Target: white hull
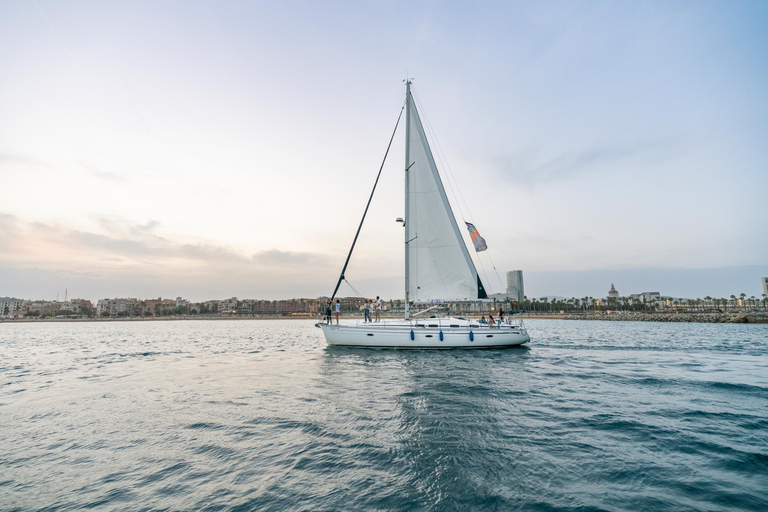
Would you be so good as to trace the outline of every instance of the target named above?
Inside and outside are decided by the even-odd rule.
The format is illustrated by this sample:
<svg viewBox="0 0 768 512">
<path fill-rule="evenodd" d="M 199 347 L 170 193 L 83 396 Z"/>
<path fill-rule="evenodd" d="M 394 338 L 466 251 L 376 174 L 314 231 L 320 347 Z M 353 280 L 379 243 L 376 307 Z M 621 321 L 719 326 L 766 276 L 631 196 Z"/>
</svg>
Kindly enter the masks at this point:
<svg viewBox="0 0 768 512">
<path fill-rule="evenodd" d="M 457 319 L 441 319 L 429 321 L 389 323 L 360 323 L 355 325 L 318 323 L 329 345 L 376 348 L 417 349 L 448 349 L 501 348 L 521 345 L 531 340 L 523 324 L 492 327 Z"/>
</svg>

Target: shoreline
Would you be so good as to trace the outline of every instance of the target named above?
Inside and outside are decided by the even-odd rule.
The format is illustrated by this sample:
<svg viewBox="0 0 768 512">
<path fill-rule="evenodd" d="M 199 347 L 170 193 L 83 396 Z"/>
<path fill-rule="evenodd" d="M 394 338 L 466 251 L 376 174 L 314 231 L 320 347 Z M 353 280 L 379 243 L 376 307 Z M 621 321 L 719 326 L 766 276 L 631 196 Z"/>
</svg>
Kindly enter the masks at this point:
<svg viewBox="0 0 768 512">
<path fill-rule="evenodd" d="M 694 313 L 675 314 L 671 313 L 636 313 L 620 312 L 608 314 L 575 314 L 557 313 L 529 314 L 515 315 L 514 318 L 526 320 L 578 320 L 601 321 L 623 321 L 673 323 L 719 323 L 764 324 L 768 323 L 768 312 Z M 48 318 L 44 319 L 34 318 L 8 319 L 0 319 L 0 324 L 27 323 L 65 323 L 69 322 L 80 323 L 140 322 L 197 321 L 216 321 L 235 320 L 239 321 L 282 320 L 289 320 L 294 321 L 301 320 L 317 322 L 323 320 L 323 316 L 297 316 L 261 315 L 259 316 L 186 316 L 152 317 L 96 318 Z M 360 320 L 363 316 L 349 315 L 340 317 L 341 320 Z M 399 316 L 382 315 L 382 320 L 403 319 Z"/>
<path fill-rule="evenodd" d="M 744 324 L 768 324 L 768 312 L 741 311 L 739 312 L 717 313 L 644 313 L 627 313 L 623 312 L 608 314 L 565 315 L 564 320 L 587 320 L 620 321 L 655 322 L 664 323 L 721 323 Z"/>
<path fill-rule="evenodd" d="M 260 316 L 254 317 L 250 316 L 194 317 L 183 317 L 174 316 L 170 317 L 134 317 L 112 318 L 53 318 L 43 319 L 33 318 L 11 319 L 0 319 L 0 323 L 44 323 L 67 322 L 95 323 L 106 322 L 141 322 L 164 321 L 188 321 L 203 320 L 208 321 L 237 320 L 309 320 L 318 321 L 321 317 L 305 316 Z"/>
</svg>

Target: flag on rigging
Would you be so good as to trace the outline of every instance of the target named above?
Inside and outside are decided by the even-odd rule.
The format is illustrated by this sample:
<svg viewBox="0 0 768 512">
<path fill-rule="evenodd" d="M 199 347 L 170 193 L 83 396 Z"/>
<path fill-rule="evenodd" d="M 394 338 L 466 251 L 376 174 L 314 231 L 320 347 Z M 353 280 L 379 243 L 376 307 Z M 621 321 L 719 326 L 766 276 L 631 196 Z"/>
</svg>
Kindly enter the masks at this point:
<svg viewBox="0 0 768 512">
<path fill-rule="evenodd" d="M 477 252 L 486 251 L 487 247 L 486 243 L 483 237 L 480 236 L 478 231 L 473 224 L 466 222 L 465 223 L 468 229 L 475 248 Z"/>
</svg>

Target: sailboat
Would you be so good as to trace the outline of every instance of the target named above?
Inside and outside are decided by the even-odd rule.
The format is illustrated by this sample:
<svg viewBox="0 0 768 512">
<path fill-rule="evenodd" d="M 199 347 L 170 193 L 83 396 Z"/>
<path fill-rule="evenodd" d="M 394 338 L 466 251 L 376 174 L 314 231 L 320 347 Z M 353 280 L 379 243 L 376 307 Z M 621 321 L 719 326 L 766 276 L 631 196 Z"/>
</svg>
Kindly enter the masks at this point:
<svg viewBox="0 0 768 512">
<path fill-rule="evenodd" d="M 531 340 L 521 320 L 507 320 L 491 325 L 471 319 L 453 317 L 425 318 L 421 315 L 445 305 L 458 302 L 467 303 L 490 301 L 462 237 L 440 177 L 411 92 L 412 80 L 406 80 L 406 99 L 397 122 L 405 109 L 406 116 L 405 207 L 404 218 L 396 219 L 405 227 L 405 319 L 381 322 L 334 323 L 331 314 L 331 306 L 342 281 L 371 200 L 370 198 L 340 277 L 328 305 L 325 320 L 315 325 L 321 329 L 329 345 L 342 346 L 414 349 L 493 348 L 519 346 Z M 410 308 L 426 307 L 412 314 Z M 396 125 L 384 160 L 397 130 Z"/>
</svg>

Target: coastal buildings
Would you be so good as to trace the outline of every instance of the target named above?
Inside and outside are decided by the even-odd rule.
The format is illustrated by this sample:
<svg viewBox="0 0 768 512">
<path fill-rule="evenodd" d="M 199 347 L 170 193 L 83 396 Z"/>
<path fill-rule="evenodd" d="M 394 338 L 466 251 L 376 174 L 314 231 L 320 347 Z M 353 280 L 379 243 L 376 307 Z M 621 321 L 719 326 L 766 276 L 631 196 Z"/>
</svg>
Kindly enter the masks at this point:
<svg viewBox="0 0 768 512">
<path fill-rule="evenodd" d="M 163 299 L 159 297 L 156 299 L 150 299 L 142 301 L 143 305 L 139 314 L 146 316 L 160 316 L 173 314 L 186 313 L 187 311 L 186 307 L 178 308 L 177 304 L 179 299 Z M 133 316 L 138 316 L 135 313 Z"/>
<path fill-rule="evenodd" d="M 218 301 L 217 308 L 217 312 L 226 314 L 233 312 L 237 312 L 238 306 L 238 301 L 237 297 L 233 297 L 225 300 Z"/>
<path fill-rule="evenodd" d="M 197 317 L 310 317 L 324 314 L 330 297 L 267 300 L 230 298 L 193 303 L 181 297 L 170 299 L 107 298 L 98 300 L 96 307 L 88 299 L 73 299 L 66 301 L 28 300 L 10 297 L 0 297 L 0 320 L 57 318 L 84 319 L 96 317 L 108 318 Z M 662 295 L 658 292 L 644 292 L 622 297 L 612 284 L 607 300 L 590 297 L 575 298 L 549 297 L 526 299 L 510 304 L 510 299 L 515 300 L 514 293 L 493 294 L 486 303 L 460 301 L 443 305 L 441 311 L 455 316 L 478 315 L 518 309 L 535 312 L 593 311 L 602 309 L 614 311 L 667 311 L 686 312 L 711 310 L 725 312 L 743 310 L 767 310 L 768 296 L 749 296 L 744 293 L 721 298 L 707 296 L 703 298 L 691 299 Z M 362 297 L 339 297 L 344 317 L 362 317 L 362 307 L 366 299 Z M 381 300 L 384 314 L 398 316 L 404 314 L 404 301 L 400 299 Z M 768 278 L 762 278 L 764 286 Z"/>
<path fill-rule="evenodd" d="M 13 298 L 9 297 L 0 297 L 0 317 L 9 318 L 13 318 L 15 312 L 21 309 L 25 301 L 22 299 Z"/>
<path fill-rule="evenodd" d="M 114 299 L 101 299 L 97 301 L 97 312 L 99 316 L 109 316 L 113 317 L 128 316 L 140 316 L 142 312 L 143 304 L 141 300 L 133 298 L 116 298 Z"/>
<path fill-rule="evenodd" d="M 661 296 L 659 292 L 642 292 L 635 294 L 630 294 L 629 298 L 635 300 L 645 303 L 651 303 L 655 301 L 661 301 Z"/>
<path fill-rule="evenodd" d="M 507 271 L 507 281 L 506 296 L 519 303 L 523 301 L 525 296 L 524 292 L 523 271 L 521 270 Z"/>
<path fill-rule="evenodd" d="M 157 316 L 182 313 L 187 313 L 187 306 L 178 307 L 178 299 L 164 299 L 160 298 L 154 299 L 120 298 L 112 299 L 99 299 L 97 303 L 96 312 L 100 317 L 124 317 Z"/>
<path fill-rule="evenodd" d="M 91 301 L 86 299 L 75 299 L 63 301 L 28 300 L 6 297 L 0 298 L 0 318 L 13 318 L 36 317 L 72 315 L 83 315 L 87 316 L 92 314 L 93 308 Z"/>
</svg>

